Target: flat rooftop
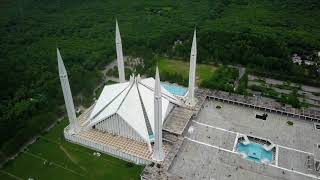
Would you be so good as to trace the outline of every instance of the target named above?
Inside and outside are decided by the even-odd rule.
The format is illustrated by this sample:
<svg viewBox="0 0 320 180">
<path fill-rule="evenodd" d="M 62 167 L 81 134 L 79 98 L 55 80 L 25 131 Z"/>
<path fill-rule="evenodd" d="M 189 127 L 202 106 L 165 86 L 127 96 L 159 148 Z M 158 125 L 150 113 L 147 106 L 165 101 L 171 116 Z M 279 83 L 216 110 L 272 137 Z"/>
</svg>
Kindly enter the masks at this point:
<svg viewBox="0 0 320 180">
<path fill-rule="evenodd" d="M 320 174 L 308 169 L 306 164 L 308 157 L 312 156 L 314 144 L 320 143 L 320 130 L 316 130 L 312 122 L 249 108 L 206 99 L 196 119 L 191 120 L 189 128 L 185 131 L 185 137 L 179 151 L 173 161 L 169 169 L 169 173 L 175 176 L 187 179 L 235 179 L 239 180 L 258 179 L 268 180 L 281 179 L 303 180 L 306 179 L 320 179 Z M 244 159 L 236 152 L 235 147 L 236 139 L 239 134 L 244 134 L 267 139 L 274 143 L 277 147 L 276 160 L 274 163 L 266 165 L 257 163 Z M 261 115 L 265 113 L 268 114 L 267 120 L 256 119 L 256 114 Z M 293 125 L 288 125 L 288 121 L 293 122 Z M 218 106 L 222 108 L 215 108 Z"/>
</svg>

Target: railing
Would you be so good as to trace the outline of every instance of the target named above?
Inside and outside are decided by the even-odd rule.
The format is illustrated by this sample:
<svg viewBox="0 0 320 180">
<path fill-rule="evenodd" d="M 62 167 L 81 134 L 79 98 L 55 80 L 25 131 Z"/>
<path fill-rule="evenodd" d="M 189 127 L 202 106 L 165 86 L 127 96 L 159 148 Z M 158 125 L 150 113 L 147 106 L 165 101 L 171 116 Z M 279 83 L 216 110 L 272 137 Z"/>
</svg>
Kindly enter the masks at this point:
<svg viewBox="0 0 320 180">
<path fill-rule="evenodd" d="M 252 108 L 261 110 L 266 111 L 277 113 L 283 115 L 291 116 L 291 117 L 303 119 L 308 120 L 315 122 L 320 122 L 320 118 L 304 114 L 299 114 L 291 112 L 289 112 L 282 110 L 272 108 L 268 107 L 261 106 L 254 104 L 252 104 L 235 100 L 232 100 L 215 96 L 209 95 L 210 96 L 206 96 L 210 99 L 218 100 L 219 101 L 226 102 L 232 104 L 241 105 L 243 106 Z"/>
</svg>

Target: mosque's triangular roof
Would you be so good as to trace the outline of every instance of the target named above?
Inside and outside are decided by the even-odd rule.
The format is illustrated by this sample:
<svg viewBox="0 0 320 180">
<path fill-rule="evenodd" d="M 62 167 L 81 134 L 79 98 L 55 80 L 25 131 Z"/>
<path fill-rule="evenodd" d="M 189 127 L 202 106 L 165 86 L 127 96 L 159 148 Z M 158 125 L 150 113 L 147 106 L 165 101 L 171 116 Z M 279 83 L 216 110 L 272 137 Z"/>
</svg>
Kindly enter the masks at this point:
<svg viewBox="0 0 320 180">
<path fill-rule="evenodd" d="M 134 129 L 142 138 L 149 142 L 149 136 L 147 127 L 147 123 L 149 123 L 154 133 L 154 88 L 155 80 L 152 78 L 141 79 L 139 77 L 135 78 L 131 78 L 130 82 L 120 83 L 105 86 L 95 106 L 90 115 L 88 123 L 90 127 L 98 123 L 115 114 L 119 115 L 122 119 Z M 162 102 L 162 122 L 164 122 L 165 118 L 170 103 L 179 105 L 183 105 L 181 101 L 161 86 Z"/>
</svg>

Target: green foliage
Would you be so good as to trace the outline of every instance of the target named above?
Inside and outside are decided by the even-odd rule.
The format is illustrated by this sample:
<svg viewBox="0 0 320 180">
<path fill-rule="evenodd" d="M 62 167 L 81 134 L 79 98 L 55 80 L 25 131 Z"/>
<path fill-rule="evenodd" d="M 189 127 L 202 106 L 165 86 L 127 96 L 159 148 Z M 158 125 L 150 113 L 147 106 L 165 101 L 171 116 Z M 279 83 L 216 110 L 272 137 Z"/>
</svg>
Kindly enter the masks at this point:
<svg viewBox="0 0 320 180">
<path fill-rule="evenodd" d="M 320 92 L 313 92 L 312 94 L 316 96 L 320 96 Z"/>
<path fill-rule="evenodd" d="M 266 84 L 266 81 L 263 79 L 258 78 L 260 79 L 255 79 L 252 81 L 257 82 L 262 84 Z"/>
<path fill-rule="evenodd" d="M 125 79 L 130 79 L 130 77 L 133 73 L 133 71 L 131 69 L 127 68 L 125 68 Z"/>
<path fill-rule="evenodd" d="M 161 80 L 164 81 L 168 81 L 173 83 L 177 83 L 184 86 L 188 86 L 189 72 L 190 65 L 186 62 L 172 59 L 164 58 L 160 58 L 158 61 L 159 70 L 161 75 Z M 196 75 L 199 80 L 200 85 L 202 81 L 210 79 L 211 77 L 214 73 L 216 69 L 216 67 L 212 65 L 201 64 L 197 64 L 196 71 Z"/>
<path fill-rule="evenodd" d="M 114 67 L 108 70 L 106 74 L 107 76 L 114 77 L 118 77 L 119 75 L 118 74 L 118 70 L 116 66 L 114 66 Z"/>
<path fill-rule="evenodd" d="M 93 90 L 101 79 L 101 75 L 98 71 L 115 59 L 114 34 L 115 16 L 119 21 L 123 43 L 124 54 L 145 59 L 145 68 L 137 67 L 136 72 L 150 76 L 154 76 L 154 68 L 156 61 L 154 54 L 187 60 L 189 58 L 192 36 L 192 31 L 196 25 L 198 32 L 198 63 L 215 64 L 219 63 L 226 64 L 230 63 L 247 65 L 253 72 L 268 77 L 315 85 L 319 85 L 320 81 L 314 68 L 299 67 L 290 62 L 290 55 L 295 52 L 306 56 L 320 47 L 319 0 L 269 0 L 253 1 L 249 0 L 177 1 L 152 1 L 138 0 L 133 2 L 126 0 L 109 1 L 101 0 L 55 1 L 13 0 L 0 3 L 0 84 L 0 155 L 7 156 L 27 139 L 37 134 L 39 130 L 52 122 L 57 115 L 61 115 L 65 110 L 57 108 L 64 103 L 58 75 L 55 48 L 59 46 L 69 75 L 73 95 L 81 98 L 75 99 L 78 104 L 91 104 Z M 227 79 L 225 84 L 216 85 L 208 81 L 200 83 L 210 86 L 231 91 L 232 85 Z M 182 75 L 173 75 L 175 79 L 184 83 Z M 28 102 L 31 97 L 35 102 Z M 54 116 L 45 117 L 48 113 Z M 20 140 L 16 135 L 23 136 Z M 179 40 L 181 44 L 174 45 Z M 118 72 L 112 71 L 113 76 Z M 218 82 L 214 77 L 213 81 Z"/>
<path fill-rule="evenodd" d="M 246 72 L 239 81 L 239 84 L 237 89 L 236 90 L 237 93 L 240 94 L 245 95 L 249 95 L 248 91 L 247 93 L 248 81 L 248 75 Z"/>
<path fill-rule="evenodd" d="M 273 86 L 281 89 L 292 90 L 298 90 L 302 88 L 298 87 L 292 86 L 289 84 L 284 83 L 282 84 L 274 84 Z"/>
<path fill-rule="evenodd" d="M 109 85 L 117 83 L 117 82 L 110 80 L 108 80 L 108 81 L 103 84 L 105 85 Z"/>
<path fill-rule="evenodd" d="M 271 72 L 263 71 L 259 71 L 256 69 L 251 68 L 247 70 L 250 74 L 256 75 L 258 76 L 267 77 L 275 79 L 277 79 L 285 81 L 289 81 L 301 84 L 304 84 L 312 86 L 319 86 L 320 80 L 315 73 L 311 75 L 300 66 L 294 65 L 292 72 L 288 72 L 282 71 L 284 72 L 276 71 L 269 71 Z M 291 65 L 287 66 L 290 67 L 290 66 Z"/>
<path fill-rule="evenodd" d="M 92 155 L 95 151 L 82 146 L 70 143 L 65 140 L 62 133 L 64 128 L 68 125 L 68 120 L 65 118 L 45 135 L 40 137 L 36 142 L 27 148 L 25 152 L 20 153 L 18 157 L 6 164 L 2 171 L 8 172 L 22 179 L 34 178 L 35 179 L 57 179 L 80 180 L 93 179 L 97 180 L 108 179 L 139 179 L 140 174 L 143 169 L 143 166 L 136 165 L 102 153 L 99 157 Z"/>
<path fill-rule="evenodd" d="M 269 97 L 275 99 L 279 99 L 280 94 L 273 89 L 264 84 L 265 85 L 258 85 L 252 84 L 254 85 L 250 85 L 248 88 L 254 91 L 258 91 L 262 93 L 263 96 Z"/>
<path fill-rule="evenodd" d="M 296 108 L 300 108 L 303 104 L 299 101 L 298 97 L 301 96 L 298 94 L 298 90 L 297 88 L 293 88 L 293 91 L 289 95 L 285 94 L 281 94 L 277 92 L 271 87 L 266 85 L 267 84 L 258 85 L 252 84 L 254 85 L 250 85 L 248 88 L 254 91 L 258 91 L 262 93 L 263 96 L 269 97 L 274 99 L 282 103 L 291 105 L 292 107 Z M 288 87 L 287 84 L 286 87 Z"/>
<path fill-rule="evenodd" d="M 296 90 L 292 91 L 289 95 L 285 95 L 283 94 L 281 95 L 280 102 L 284 103 L 289 104 L 293 107 L 296 108 L 300 108 L 302 105 L 298 98 L 299 96 L 298 91 Z"/>
<path fill-rule="evenodd" d="M 188 85 L 188 79 L 183 77 L 184 76 L 178 73 L 169 73 L 165 71 L 161 73 L 161 80 L 164 81 L 169 81 L 171 83 L 177 83 L 183 86 L 187 87 Z"/>
<path fill-rule="evenodd" d="M 238 72 L 237 69 L 223 66 L 220 66 L 215 72 L 210 79 L 202 81 L 201 86 L 206 88 L 224 90 L 222 91 L 233 92 L 234 90 L 234 82 L 238 76 Z"/>
<path fill-rule="evenodd" d="M 293 126 L 295 124 L 291 121 L 287 121 L 287 123 L 289 126 Z"/>
</svg>

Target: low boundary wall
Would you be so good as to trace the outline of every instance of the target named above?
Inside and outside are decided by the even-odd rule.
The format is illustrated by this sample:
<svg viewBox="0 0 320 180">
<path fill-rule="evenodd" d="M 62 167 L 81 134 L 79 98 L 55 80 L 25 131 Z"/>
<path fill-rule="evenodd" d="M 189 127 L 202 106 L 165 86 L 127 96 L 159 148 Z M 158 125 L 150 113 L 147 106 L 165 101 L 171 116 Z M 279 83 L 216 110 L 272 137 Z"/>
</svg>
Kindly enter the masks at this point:
<svg viewBox="0 0 320 180">
<path fill-rule="evenodd" d="M 94 142 L 85 138 L 77 136 L 76 134 L 72 135 L 67 132 L 67 128 L 68 128 L 67 126 L 64 130 L 64 138 L 70 142 L 83 146 L 101 152 L 115 157 L 126 161 L 132 162 L 139 165 L 145 165 L 150 163 L 152 162 L 148 160 L 119 150 L 108 146 L 109 145 L 98 143 L 99 142 Z"/>
<path fill-rule="evenodd" d="M 302 119 L 320 123 L 320 119 L 316 117 L 311 116 L 301 113 L 303 114 L 294 113 L 272 108 L 247 103 L 234 100 L 232 100 L 215 96 L 207 96 L 207 99 L 213 99 L 219 101 L 228 103 L 232 104 L 239 105 L 243 106 L 260 110 L 268 112 L 271 112 L 279 114 L 288 116 L 289 117 L 299 118 Z"/>
</svg>

